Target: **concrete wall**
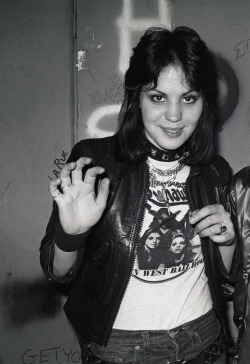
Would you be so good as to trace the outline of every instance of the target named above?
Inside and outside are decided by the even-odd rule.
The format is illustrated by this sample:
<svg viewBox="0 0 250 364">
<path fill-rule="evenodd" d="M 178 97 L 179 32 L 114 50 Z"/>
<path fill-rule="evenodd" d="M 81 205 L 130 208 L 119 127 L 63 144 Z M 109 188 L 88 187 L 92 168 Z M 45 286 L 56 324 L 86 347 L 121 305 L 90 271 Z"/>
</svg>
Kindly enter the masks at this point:
<svg viewBox="0 0 250 364">
<path fill-rule="evenodd" d="M 218 67 L 221 77 L 221 95 L 222 117 L 224 120 L 224 126 L 219 138 L 220 152 L 231 164 L 234 172 L 250 164 L 250 146 L 249 142 L 250 130 L 250 118 L 249 120 L 250 108 L 249 98 L 250 92 L 250 23 L 249 19 L 250 11 L 250 2 L 247 0 L 175 0 L 175 25 L 187 25 L 195 29 L 201 36 L 216 56 L 218 61 Z"/>
<path fill-rule="evenodd" d="M 0 364 L 80 363 L 79 348 L 74 334 L 61 309 L 65 298 L 56 293 L 44 277 L 40 268 L 38 248 L 51 210 L 51 199 L 47 191 L 49 180 L 58 175 L 75 140 L 112 134 L 117 128 L 117 115 L 123 94 L 122 87 L 123 74 L 133 45 L 148 26 L 164 24 L 171 28 L 175 25 L 188 25 L 195 28 L 220 57 L 222 117 L 226 120 L 220 138 L 221 152 L 230 162 L 235 172 L 249 163 L 249 76 L 249 20 L 250 6 L 247 0 L 111 0 L 77 0 L 78 24 L 78 59 L 73 60 L 73 0 L 0 0 L 0 84 L 0 189 L 1 195 L 0 212 L 1 216 L 0 295 Z M 78 101 L 78 118 L 74 125 L 75 101 Z M 78 99 L 73 99 L 74 89 L 78 94 Z"/>
<path fill-rule="evenodd" d="M 1 251 L 0 258 L 0 364 L 61 363 L 80 363 L 80 356 L 70 327 L 62 311 L 63 298 L 56 293 L 44 277 L 40 267 L 38 248 L 46 226 L 51 209 L 52 202 L 48 192 L 49 181 L 57 174 L 72 146 L 73 132 L 73 43 L 72 38 L 73 0 L 0 0 L 0 7 L 0 178 L 0 191 L 1 195 L 0 210 Z"/>
</svg>

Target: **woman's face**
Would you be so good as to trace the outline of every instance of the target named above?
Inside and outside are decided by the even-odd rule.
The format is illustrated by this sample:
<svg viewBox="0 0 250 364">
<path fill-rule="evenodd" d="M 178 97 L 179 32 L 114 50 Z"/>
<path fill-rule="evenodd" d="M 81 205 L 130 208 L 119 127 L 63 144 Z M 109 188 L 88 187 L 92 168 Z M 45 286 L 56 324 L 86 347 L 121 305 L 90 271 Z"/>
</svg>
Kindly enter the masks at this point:
<svg viewBox="0 0 250 364">
<path fill-rule="evenodd" d="M 145 244 L 147 248 L 151 249 L 155 249 L 159 244 L 160 240 L 160 234 L 156 232 L 157 233 L 151 233 L 146 240 Z"/>
<path fill-rule="evenodd" d="M 177 237 L 175 238 L 174 238 L 171 244 L 170 249 L 169 249 L 171 253 L 177 254 L 181 253 L 186 245 L 185 239 L 182 237 Z"/>
<path fill-rule="evenodd" d="M 140 103 L 142 118 L 146 136 L 151 143 L 161 149 L 174 150 L 182 146 L 190 137 L 196 128 L 203 109 L 203 101 L 202 97 L 198 91 L 190 89 L 186 82 L 184 73 L 179 66 L 168 66 L 160 72 L 156 88 L 153 88 L 149 85 L 143 88 L 140 95 Z"/>
</svg>

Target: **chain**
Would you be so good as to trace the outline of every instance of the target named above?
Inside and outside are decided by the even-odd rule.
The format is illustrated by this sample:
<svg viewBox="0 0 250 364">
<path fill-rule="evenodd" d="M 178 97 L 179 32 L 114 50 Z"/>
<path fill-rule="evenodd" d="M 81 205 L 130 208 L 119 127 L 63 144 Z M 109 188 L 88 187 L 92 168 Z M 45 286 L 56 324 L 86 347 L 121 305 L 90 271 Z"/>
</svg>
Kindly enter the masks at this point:
<svg viewBox="0 0 250 364">
<path fill-rule="evenodd" d="M 177 165 L 166 170 L 163 170 L 156 167 L 152 165 L 152 164 L 148 159 L 147 163 L 149 167 L 150 184 L 153 187 L 161 186 L 161 190 L 162 198 L 167 204 L 168 202 L 168 198 L 167 198 L 165 190 L 167 186 L 168 185 L 175 180 L 178 173 L 180 171 L 184 168 L 185 164 L 177 163 Z"/>
<path fill-rule="evenodd" d="M 174 177 L 175 180 L 176 176 L 180 170 L 181 171 L 184 167 L 184 164 L 178 163 L 177 164 L 177 165 L 169 169 L 165 170 L 160 169 L 152 165 L 152 164 L 148 159 L 147 163 L 149 167 L 149 171 L 150 177 L 154 179 L 156 182 L 157 180 L 159 181 L 162 179 L 166 179 L 166 177 L 171 178 L 169 177 Z"/>
</svg>

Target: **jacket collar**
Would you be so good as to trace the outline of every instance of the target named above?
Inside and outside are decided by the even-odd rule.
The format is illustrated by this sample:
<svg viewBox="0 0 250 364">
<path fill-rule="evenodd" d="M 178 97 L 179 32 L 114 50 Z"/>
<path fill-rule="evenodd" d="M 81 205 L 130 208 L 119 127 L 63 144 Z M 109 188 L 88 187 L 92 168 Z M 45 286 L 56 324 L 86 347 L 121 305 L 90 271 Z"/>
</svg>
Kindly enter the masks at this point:
<svg viewBox="0 0 250 364">
<path fill-rule="evenodd" d="M 191 177 L 195 175 L 201 175 L 201 176 L 207 184 L 215 186 L 222 186 L 230 182 L 232 177 L 232 174 L 231 169 L 228 163 L 225 159 L 218 155 L 215 155 L 212 160 L 209 164 L 197 166 L 193 166 L 191 167 L 190 176 Z"/>
<path fill-rule="evenodd" d="M 205 165 L 195 166 L 191 166 L 190 177 L 200 175 L 204 180 L 207 184 L 215 186 L 222 186 L 230 182 L 232 174 L 229 165 L 225 160 L 225 159 L 218 155 L 215 155 L 210 163 Z M 134 172 L 138 167 L 140 165 L 146 161 L 142 162 L 124 162 L 120 164 L 120 169 L 119 167 L 114 176 L 114 180 L 117 180 Z"/>
</svg>

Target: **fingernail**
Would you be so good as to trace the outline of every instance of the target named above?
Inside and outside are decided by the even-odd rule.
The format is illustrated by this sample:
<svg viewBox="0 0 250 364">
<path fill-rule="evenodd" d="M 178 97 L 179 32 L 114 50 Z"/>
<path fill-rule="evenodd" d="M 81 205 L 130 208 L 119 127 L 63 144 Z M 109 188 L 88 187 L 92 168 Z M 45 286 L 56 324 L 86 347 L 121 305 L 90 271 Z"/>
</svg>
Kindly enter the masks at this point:
<svg viewBox="0 0 250 364">
<path fill-rule="evenodd" d="M 192 215 L 192 218 L 191 216 L 189 220 L 191 224 L 195 223 L 195 219 Z"/>
</svg>

